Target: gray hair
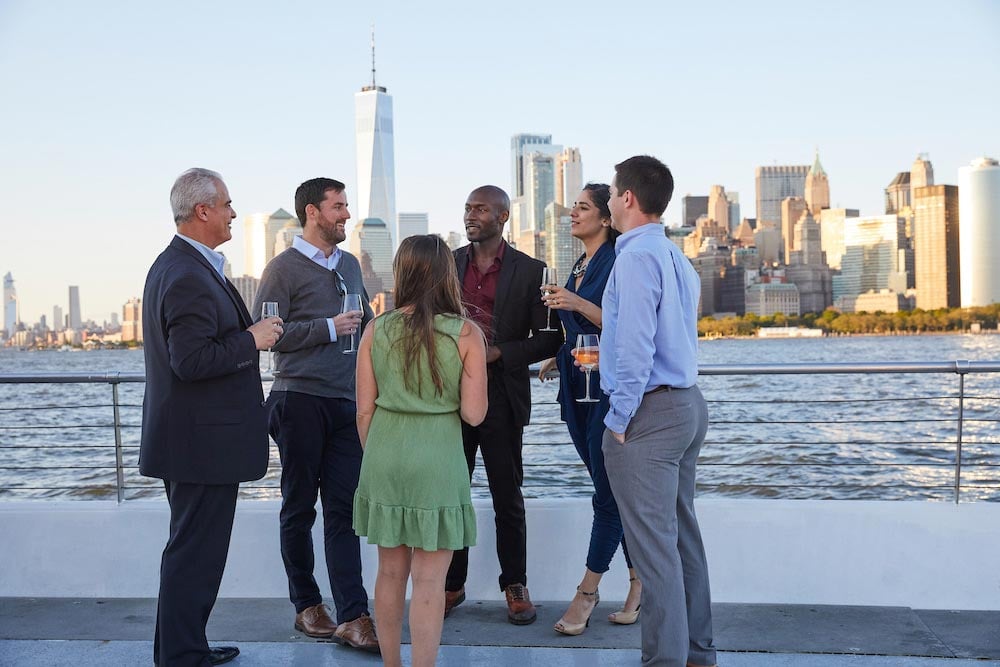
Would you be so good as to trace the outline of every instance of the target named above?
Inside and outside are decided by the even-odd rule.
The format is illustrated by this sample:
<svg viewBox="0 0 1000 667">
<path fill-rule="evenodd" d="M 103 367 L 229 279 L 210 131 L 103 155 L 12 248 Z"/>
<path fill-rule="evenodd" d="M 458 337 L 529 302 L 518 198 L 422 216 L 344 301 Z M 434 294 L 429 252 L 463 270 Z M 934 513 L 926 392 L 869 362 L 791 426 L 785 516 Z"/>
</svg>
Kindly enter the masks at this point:
<svg viewBox="0 0 1000 667">
<path fill-rule="evenodd" d="M 175 224 L 179 224 L 192 218 L 195 214 L 195 208 L 198 204 L 215 205 L 219 194 L 218 184 L 223 182 L 222 176 L 217 172 L 203 168 L 191 168 L 178 176 L 170 192 L 170 200 Z"/>
</svg>

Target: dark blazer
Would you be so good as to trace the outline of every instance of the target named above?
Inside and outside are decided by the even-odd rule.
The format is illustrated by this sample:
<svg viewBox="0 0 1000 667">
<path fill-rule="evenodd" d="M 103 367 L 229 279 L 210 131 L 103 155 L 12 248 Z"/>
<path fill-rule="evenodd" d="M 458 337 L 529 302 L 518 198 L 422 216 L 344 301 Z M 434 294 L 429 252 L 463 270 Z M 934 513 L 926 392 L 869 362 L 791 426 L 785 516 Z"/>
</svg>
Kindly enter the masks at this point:
<svg viewBox="0 0 1000 667">
<path fill-rule="evenodd" d="M 146 379 L 139 464 L 142 475 L 178 482 L 205 484 L 229 484 L 261 478 L 266 472 L 268 457 L 268 436 L 257 352 L 252 334 L 246 330 L 253 322 L 234 286 L 222 277 L 195 248 L 177 236 L 152 265 L 145 282 L 142 317 Z"/>
<path fill-rule="evenodd" d="M 538 331 L 546 326 L 548 310 L 541 300 L 540 288 L 544 263 L 508 246 L 504 253 L 498 278 L 492 321 L 494 343 L 501 351 L 501 359 L 490 365 L 490 371 L 502 373 L 504 388 L 518 426 L 529 424 L 531 399 L 529 365 L 554 356 L 565 340 L 556 313 L 552 313 L 551 324 L 558 332 Z M 453 251 L 460 283 L 464 277 L 469 261 L 471 244 Z"/>
</svg>

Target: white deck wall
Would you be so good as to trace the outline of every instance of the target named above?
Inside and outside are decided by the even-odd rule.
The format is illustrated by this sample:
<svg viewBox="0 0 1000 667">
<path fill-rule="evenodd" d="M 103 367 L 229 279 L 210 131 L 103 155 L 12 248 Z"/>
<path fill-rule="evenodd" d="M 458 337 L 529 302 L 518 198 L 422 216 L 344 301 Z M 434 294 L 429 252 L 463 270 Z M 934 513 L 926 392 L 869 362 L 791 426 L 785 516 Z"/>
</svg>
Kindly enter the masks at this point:
<svg viewBox="0 0 1000 667">
<path fill-rule="evenodd" d="M 955 504 L 927 502 L 739 500 L 705 499 L 697 503 L 711 569 L 713 600 L 718 602 L 886 605 L 931 609 L 1000 609 L 1000 503 Z M 156 597 L 160 554 L 167 535 L 168 513 L 165 501 L 130 501 L 120 505 L 99 501 L 10 501 L 0 503 L 0 597 Z M 568 600 L 583 573 L 591 520 L 590 499 L 528 501 L 528 585 L 534 600 Z M 278 546 L 278 503 L 274 501 L 240 501 L 221 597 L 285 597 L 288 591 Z M 499 599 L 492 510 L 487 504 L 477 503 L 480 540 L 471 553 L 468 592 L 470 599 Z M 601 586 L 603 598 L 623 600 L 628 579 L 620 552 Z M 367 590 L 373 593 L 377 550 L 365 545 L 363 553 Z M 323 555 L 317 552 L 317 577 L 328 596 Z M 322 545 L 320 526 L 316 526 L 315 544 Z"/>
</svg>

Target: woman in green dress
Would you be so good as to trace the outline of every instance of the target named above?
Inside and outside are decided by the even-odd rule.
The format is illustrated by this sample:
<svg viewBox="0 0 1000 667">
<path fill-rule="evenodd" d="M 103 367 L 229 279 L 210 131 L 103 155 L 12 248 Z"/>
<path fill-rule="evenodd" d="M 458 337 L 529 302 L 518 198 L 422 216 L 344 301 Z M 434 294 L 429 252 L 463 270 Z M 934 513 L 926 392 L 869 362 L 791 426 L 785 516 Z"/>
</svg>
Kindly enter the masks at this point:
<svg viewBox="0 0 1000 667">
<path fill-rule="evenodd" d="M 464 315 L 453 255 L 439 236 L 427 235 L 403 239 L 394 260 L 396 309 L 378 317 L 361 338 L 357 363 L 357 425 L 364 452 L 359 483 L 354 502 L 354 530 L 378 546 L 378 570 L 375 588 L 375 613 L 379 626 L 379 642 L 384 663 L 391 667 L 401 665 L 400 644 L 407 579 L 413 581 L 409 619 L 413 666 L 434 665 L 442 632 L 445 578 L 454 550 L 475 545 L 476 525 L 462 440 L 461 420 L 474 426 L 483 421 L 488 404 L 484 338 L 479 328 Z"/>
</svg>

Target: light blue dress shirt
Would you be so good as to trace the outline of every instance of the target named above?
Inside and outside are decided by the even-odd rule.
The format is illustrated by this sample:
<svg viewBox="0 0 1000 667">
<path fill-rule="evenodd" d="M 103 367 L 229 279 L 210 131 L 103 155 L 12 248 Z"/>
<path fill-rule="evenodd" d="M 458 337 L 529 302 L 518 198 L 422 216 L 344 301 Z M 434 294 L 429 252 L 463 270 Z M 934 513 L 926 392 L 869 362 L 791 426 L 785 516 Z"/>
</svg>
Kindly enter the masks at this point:
<svg viewBox="0 0 1000 667">
<path fill-rule="evenodd" d="M 214 250 L 206 245 L 182 234 L 178 233 L 176 235 L 188 243 L 202 254 L 210 264 L 225 281 L 225 275 L 224 271 L 225 263 L 225 258 L 223 254 Z"/>
<path fill-rule="evenodd" d="M 297 235 L 293 238 L 292 247 L 307 258 L 322 267 L 330 271 L 334 271 L 338 265 L 342 255 L 340 247 L 334 246 L 334 252 L 327 258 L 323 251 L 303 239 L 302 235 Z M 337 335 L 333 318 L 327 318 L 327 321 L 331 342 L 337 342 Z"/>
<path fill-rule="evenodd" d="M 680 388 L 692 387 L 697 382 L 697 311 L 700 294 L 700 279 L 690 261 L 673 242 L 666 238 L 662 223 L 649 223 L 622 234 L 615 243 L 616 258 L 602 301 L 603 330 L 601 335 L 599 364 L 602 390 L 610 396 L 610 408 L 603 422 L 613 432 L 624 434 L 645 393 L 662 385 Z"/>
</svg>

